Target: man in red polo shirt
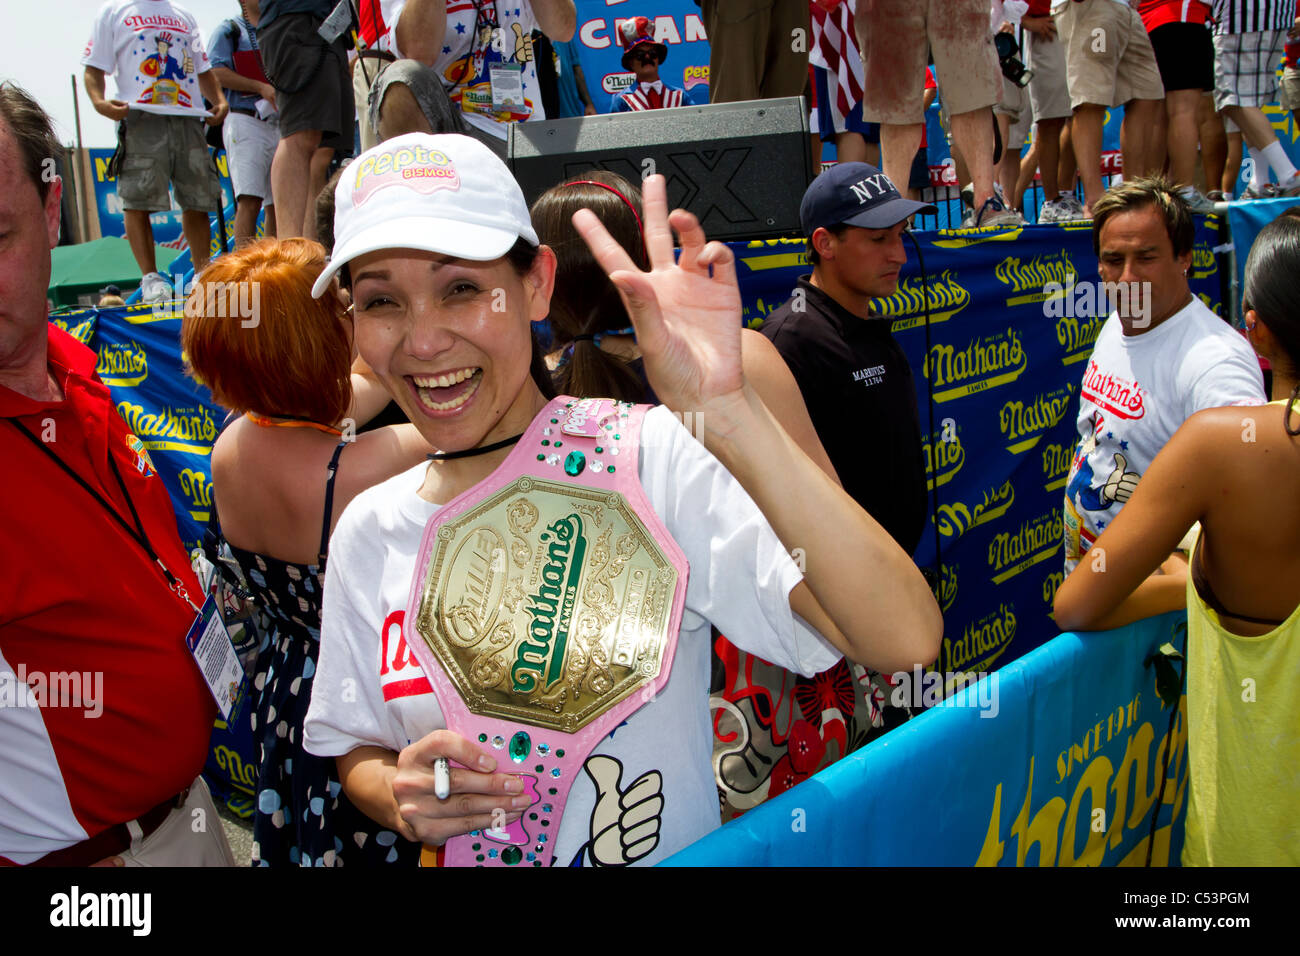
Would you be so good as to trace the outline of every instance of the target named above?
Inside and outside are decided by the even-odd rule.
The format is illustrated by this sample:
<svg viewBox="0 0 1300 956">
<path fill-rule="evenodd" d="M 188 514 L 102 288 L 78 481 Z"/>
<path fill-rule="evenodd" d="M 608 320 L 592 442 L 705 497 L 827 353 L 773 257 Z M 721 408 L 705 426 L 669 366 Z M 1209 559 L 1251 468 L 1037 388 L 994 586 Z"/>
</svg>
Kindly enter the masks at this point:
<svg viewBox="0 0 1300 956">
<path fill-rule="evenodd" d="M 185 641 L 196 615 L 186 595 L 203 598 L 178 537 L 168 496 L 140 442 L 131 434 L 95 373 L 96 357 L 90 350 L 47 322 L 45 297 L 59 228 L 61 182 L 52 165 L 59 148 L 45 112 L 19 88 L 0 86 L 0 276 L 0 562 L 0 807 L 0 864 L 90 865 L 99 862 L 234 865 L 215 810 L 199 775 L 215 712 L 212 698 Z"/>
</svg>

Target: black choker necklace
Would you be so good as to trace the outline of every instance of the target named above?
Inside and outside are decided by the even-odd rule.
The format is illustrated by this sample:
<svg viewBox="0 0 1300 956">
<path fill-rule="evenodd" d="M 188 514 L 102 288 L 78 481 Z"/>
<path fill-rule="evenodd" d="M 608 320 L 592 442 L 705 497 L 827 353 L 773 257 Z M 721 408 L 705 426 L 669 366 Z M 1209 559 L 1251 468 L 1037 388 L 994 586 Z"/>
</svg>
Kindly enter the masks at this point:
<svg viewBox="0 0 1300 956">
<path fill-rule="evenodd" d="M 493 452 L 517 443 L 523 436 L 524 432 L 508 438 L 486 446 L 477 447 L 455 452 L 444 452 L 428 454 L 427 458 L 432 461 L 443 461 L 475 456 Z"/>
</svg>

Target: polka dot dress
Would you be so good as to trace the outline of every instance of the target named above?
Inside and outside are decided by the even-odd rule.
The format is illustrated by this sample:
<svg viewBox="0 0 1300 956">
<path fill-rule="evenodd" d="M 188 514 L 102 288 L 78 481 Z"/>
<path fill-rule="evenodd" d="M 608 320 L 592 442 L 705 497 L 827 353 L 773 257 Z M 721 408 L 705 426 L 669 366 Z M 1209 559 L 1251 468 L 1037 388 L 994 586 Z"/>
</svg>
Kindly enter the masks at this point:
<svg viewBox="0 0 1300 956">
<path fill-rule="evenodd" d="M 309 705 L 318 649 L 323 567 L 291 564 L 230 546 L 257 603 L 266 611 L 274 626 L 264 636 L 253 685 L 256 703 L 251 712 L 258 765 L 254 824 L 253 864 L 261 866 L 417 866 L 420 848 L 368 818 L 348 800 L 339 783 L 334 758 L 318 758 L 302 748 L 302 729 Z"/>
</svg>

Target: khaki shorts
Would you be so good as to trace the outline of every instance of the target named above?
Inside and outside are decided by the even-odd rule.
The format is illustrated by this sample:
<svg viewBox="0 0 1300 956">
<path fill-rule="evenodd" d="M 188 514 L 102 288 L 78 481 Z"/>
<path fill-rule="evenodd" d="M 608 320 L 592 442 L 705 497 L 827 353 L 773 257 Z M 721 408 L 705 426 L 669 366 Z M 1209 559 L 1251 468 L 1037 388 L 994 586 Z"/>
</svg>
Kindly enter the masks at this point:
<svg viewBox="0 0 1300 956">
<path fill-rule="evenodd" d="M 1034 73 L 1028 88 L 1036 123 L 1044 120 L 1070 118 L 1072 112 L 1067 76 L 1064 40 L 1059 34 L 1055 40 L 1047 40 L 1026 30 L 1026 48 L 1025 63 Z"/>
<path fill-rule="evenodd" d="M 923 102 L 927 47 L 932 51 L 937 79 L 949 115 L 958 115 L 997 104 L 1001 98 L 1002 78 L 989 27 L 989 4 L 983 0 L 859 0 L 856 16 L 856 30 L 864 66 L 864 120 L 898 125 L 921 124 L 924 120 Z"/>
<path fill-rule="evenodd" d="M 1284 72 L 1280 86 L 1279 103 L 1285 110 L 1294 111 L 1300 110 L 1300 69 L 1287 67 Z"/>
<path fill-rule="evenodd" d="M 1056 16 L 1058 35 L 1065 43 L 1067 79 L 1072 108 L 1076 109 L 1085 104 L 1113 107 L 1135 100 L 1163 100 L 1165 95 L 1153 49 L 1137 11 L 1114 0 L 1084 0 L 1070 3 Z"/>
<path fill-rule="evenodd" d="M 216 807 L 205 782 L 200 776 L 191 787 L 183 806 L 174 809 L 154 832 L 143 838 L 134 820 L 126 825 L 133 835 L 131 847 L 119 855 L 126 867 L 233 867 L 237 865 L 230 848 Z"/>
<path fill-rule="evenodd" d="M 193 117 L 165 115 L 132 109 L 125 120 L 125 158 L 117 178 L 117 195 L 123 209 L 156 212 L 170 209 L 169 184 L 174 188 L 176 202 L 182 210 L 214 212 L 221 200 L 220 186 L 216 168 L 205 139 L 203 120 Z"/>
</svg>

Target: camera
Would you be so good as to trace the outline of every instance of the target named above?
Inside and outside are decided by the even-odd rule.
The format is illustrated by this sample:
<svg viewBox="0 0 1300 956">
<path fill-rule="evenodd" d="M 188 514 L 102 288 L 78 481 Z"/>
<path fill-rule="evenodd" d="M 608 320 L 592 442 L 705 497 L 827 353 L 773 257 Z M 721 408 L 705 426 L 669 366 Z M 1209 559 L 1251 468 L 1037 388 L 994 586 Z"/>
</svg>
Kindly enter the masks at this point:
<svg viewBox="0 0 1300 956">
<path fill-rule="evenodd" d="M 1012 34 L 999 32 L 994 35 L 994 41 L 1001 69 L 1004 76 L 1020 87 L 1027 87 L 1033 76 L 1033 71 L 1027 68 L 1017 55 L 1020 51 L 1019 45 Z"/>
</svg>

